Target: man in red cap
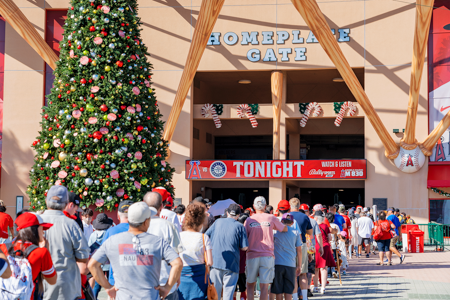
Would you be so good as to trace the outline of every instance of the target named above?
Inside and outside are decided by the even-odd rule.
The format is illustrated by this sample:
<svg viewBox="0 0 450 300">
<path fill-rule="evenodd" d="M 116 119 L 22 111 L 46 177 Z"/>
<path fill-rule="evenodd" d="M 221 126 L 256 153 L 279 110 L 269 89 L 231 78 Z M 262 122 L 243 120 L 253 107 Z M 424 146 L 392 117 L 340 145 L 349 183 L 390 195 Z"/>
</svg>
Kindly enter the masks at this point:
<svg viewBox="0 0 450 300">
<path fill-rule="evenodd" d="M 15 251 L 22 251 L 24 257 L 29 261 L 31 268 L 33 287 L 32 295 L 34 296 L 34 291 L 38 285 L 38 278 L 42 274 L 47 284 L 52 285 L 56 283 L 58 277 L 49 251 L 47 242 L 44 237 L 44 231 L 49 229 L 54 224 L 44 223 L 40 217 L 32 213 L 25 212 L 18 217 L 15 222 L 17 228 L 18 234 L 12 245 Z M 0 253 L 2 252 L 9 255 L 6 244 L 0 244 Z M 47 244 L 46 246 L 40 247 L 40 244 Z M 2 287 L 8 289 L 8 284 Z M 33 296 L 31 299 L 35 299 Z"/>
<path fill-rule="evenodd" d="M 157 187 L 153 189 L 152 188 L 152 192 L 155 192 L 160 194 L 162 198 L 163 204 L 163 208 L 160 214 L 160 217 L 164 219 L 168 220 L 174 224 L 179 232 L 183 231 L 182 230 L 181 225 L 178 218 L 176 213 L 172 211 L 171 210 L 173 206 L 173 199 L 170 193 L 163 187 Z"/>
</svg>

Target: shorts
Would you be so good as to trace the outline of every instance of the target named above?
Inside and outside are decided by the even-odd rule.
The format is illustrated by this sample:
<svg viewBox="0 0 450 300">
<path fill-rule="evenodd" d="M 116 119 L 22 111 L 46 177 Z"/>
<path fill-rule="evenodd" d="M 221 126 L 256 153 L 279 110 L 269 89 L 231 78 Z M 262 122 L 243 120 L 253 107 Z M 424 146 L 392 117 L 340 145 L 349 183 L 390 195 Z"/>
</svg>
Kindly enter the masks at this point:
<svg viewBox="0 0 450 300">
<path fill-rule="evenodd" d="M 303 243 L 301 247 L 302 251 L 302 259 L 301 274 L 305 274 L 308 273 L 308 257 L 307 246 L 306 242 L 304 243 Z"/>
<path fill-rule="evenodd" d="M 275 265 L 275 277 L 273 282 L 271 286 L 271 293 L 276 294 L 293 294 L 295 286 L 296 272 L 296 268 L 287 266 L 279 265 Z"/>
<path fill-rule="evenodd" d="M 382 252 L 389 252 L 390 242 L 391 244 L 391 239 L 386 239 L 388 240 L 381 240 L 377 241 L 377 246 L 379 251 Z"/>
<path fill-rule="evenodd" d="M 315 274 L 315 265 L 316 263 L 314 255 L 313 258 L 311 262 L 308 262 L 308 273 L 313 274 Z"/>
<path fill-rule="evenodd" d="M 360 245 L 366 244 L 364 245 L 366 246 L 370 245 L 370 238 L 361 238 L 359 246 Z"/>
<path fill-rule="evenodd" d="M 399 236 L 397 236 L 390 239 L 390 248 L 395 248 L 397 243 L 399 239 Z"/>
<path fill-rule="evenodd" d="M 254 283 L 257 281 L 257 277 L 259 276 L 261 284 L 269 284 L 273 282 L 274 276 L 274 257 L 270 256 L 264 257 L 259 257 L 251 259 L 247 259 L 245 272 L 247 279 L 247 283 Z"/>
<path fill-rule="evenodd" d="M 245 273 L 239 273 L 239 275 L 237 285 L 236 291 L 242 292 L 241 293 L 246 291 L 246 277 Z"/>
</svg>

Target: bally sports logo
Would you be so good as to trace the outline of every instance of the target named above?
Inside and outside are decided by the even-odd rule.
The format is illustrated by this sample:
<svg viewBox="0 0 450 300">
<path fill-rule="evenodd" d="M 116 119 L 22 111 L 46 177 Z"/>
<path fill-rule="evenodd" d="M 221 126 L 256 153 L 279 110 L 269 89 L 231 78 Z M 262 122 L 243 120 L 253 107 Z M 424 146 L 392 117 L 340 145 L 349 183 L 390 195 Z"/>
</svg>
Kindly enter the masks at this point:
<svg viewBox="0 0 450 300">
<path fill-rule="evenodd" d="M 321 169 L 315 170 L 317 169 L 312 169 L 309 171 L 309 175 L 312 175 L 324 177 L 333 177 L 335 173 L 335 171 L 322 171 Z"/>
</svg>

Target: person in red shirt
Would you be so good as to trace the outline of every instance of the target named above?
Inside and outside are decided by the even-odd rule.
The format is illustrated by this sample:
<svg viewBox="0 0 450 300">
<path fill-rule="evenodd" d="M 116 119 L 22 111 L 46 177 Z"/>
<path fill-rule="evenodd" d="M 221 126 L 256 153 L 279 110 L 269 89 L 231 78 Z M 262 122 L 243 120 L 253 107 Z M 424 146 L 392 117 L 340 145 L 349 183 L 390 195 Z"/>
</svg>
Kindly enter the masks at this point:
<svg viewBox="0 0 450 300">
<path fill-rule="evenodd" d="M 14 237 L 13 219 L 9 215 L 4 212 L 6 212 L 6 208 L 3 201 L 1 199 L 0 202 L 0 243 L 4 243 L 9 237 L 8 232 L 8 228 L 13 239 Z"/>
<path fill-rule="evenodd" d="M 23 253 L 28 246 L 35 245 L 40 247 L 32 251 L 27 258 L 31 266 L 33 280 L 34 284 L 33 293 L 30 300 L 34 299 L 34 295 L 36 288 L 36 283 L 38 282 L 39 274 L 42 274 L 44 279 L 51 285 L 56 284 L 57 276 L 50 253 L 47 248 L 48 244 L 44 237 L 44 231 L 50 228 L 54 224 L 44 223 L 40 217 L 32 213 L 23 213 L 16 219 L 15 223 L 17 226 L 18 234 L 13 244 L 12 244 L 8 250 L 5 244 L 1 244 L 0 248 L 2 252 L 8 255 L 20 251 Z"/>
<path fill-rule="evenodd" d="M 346 232 L 348 237 L 350 237 L 350 231 L 349 231 L 351 227 L 351 223 L 350 219 L 345 213 L 345 207 L 341 206 L 339 209 L 339 213 L 344 219 L 347 226 L 342 230 Z"/>
<path fill-rule="evenodd" d="M 381 226 L 382 230 L 382 235 L 380 239 L 376 241 L 378 245 L 378 246 L 380 261 L 377 265 L 384 265 L 383 261 L 384 259 L 384 253 L 389 252 L 390 242 L 390 241 L 392 237 L 391 233 L 391 229 L 395 229 L 395 225 L 390 221 L 386 219 L 386 214 L 383 210 L 378 214 L 379 220 L 376 222 L 374 222 L 374 233 L 378 226 Z M 387 255 L 386 255 L 388 259 L 388 265 L 392 265 L 391 260 L 391 258 Z"/>
</svg>

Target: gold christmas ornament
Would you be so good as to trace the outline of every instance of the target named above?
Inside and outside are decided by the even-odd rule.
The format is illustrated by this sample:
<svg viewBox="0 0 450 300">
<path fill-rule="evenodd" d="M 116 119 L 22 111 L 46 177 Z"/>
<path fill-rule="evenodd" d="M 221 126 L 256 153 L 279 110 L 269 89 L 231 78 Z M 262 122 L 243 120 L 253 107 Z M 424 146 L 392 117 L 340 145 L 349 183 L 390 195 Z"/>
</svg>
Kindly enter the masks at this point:
<svg viewBox="0 0 450 300">
<path fill-rule="evenodd" d="M 60 161 L 64 161 L 67 157 L 67 153 L 63 152 L 59 153 L 58 157 Z"/>
<path fill-rule="evenodd" d="M 85 177 L 86 177 L 88 173 L 87 169 L 84 168 L 80 170 L 80 176 Z"/>
</svg>

